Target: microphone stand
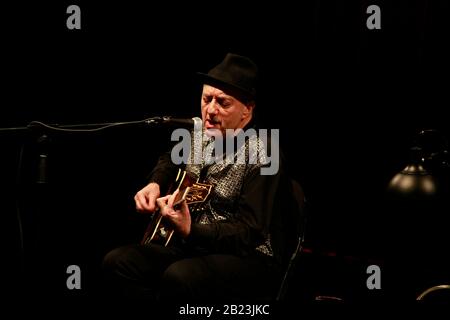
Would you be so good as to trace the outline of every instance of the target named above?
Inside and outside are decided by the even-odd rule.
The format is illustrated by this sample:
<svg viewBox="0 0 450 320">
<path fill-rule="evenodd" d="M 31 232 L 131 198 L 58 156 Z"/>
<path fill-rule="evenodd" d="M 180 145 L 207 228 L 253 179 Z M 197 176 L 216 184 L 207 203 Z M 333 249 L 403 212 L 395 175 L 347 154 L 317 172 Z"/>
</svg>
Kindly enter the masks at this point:
<svg viewBox="0 0 450 320">
<path fill-rule="evenodd" d="M 16 178 L 16 213 L 18 226 L 19 240 L 19 268 L 22 273 L 18 282 L 28 286 L 30 279 L 22 277 L 27 277 L 29 263 L 32 271 L 40 259 L 39 253 L 42 253 L 39 247 L 39 243 L 33 237 L 39 238 L 40 234 L 40 229 L 39 225 L 42 215 L 48 208 L 48 167 L 50 144 L 51 144 L 50 133 L 92 133 L 119 127 L 154 126 L 165 124 L 170 122 L 171 117 L 165 116 L 163 117 L 154 117 L 136 121 L 99 123 L 73 124 L 63 124 L 65 125 L 53 124 L 50 125 L 39 121 L 32 121 L 26 126 L 18 127 L 0 128 L 0 137 L 7 135 L 14 135 L 19 134 L 28 137 L 30 133 L 33 138 L 31 143 L 36 149 L 38 156 L 37 162 L 33 160 L 33 166 L 37 166 L 32 171 L 35 178 L 34 182 L 36 190 L 32 190 L 33 199 L 31 199 L 33 213 L 24 216 L 22 210 L 25 205 L 21 199 L 24 195 L 21 195 L 22 176 L 24 157 L 25 141 L 22 142 Z M 26 228 L 24 218 L 31 224 L 30 229 Z M 25 209 L 31 209 L 28 205 Z M 44 285 L 40 283 L 36 287 Z M 28 230 L 30 235 L 27 234 Z"/>
</svg>

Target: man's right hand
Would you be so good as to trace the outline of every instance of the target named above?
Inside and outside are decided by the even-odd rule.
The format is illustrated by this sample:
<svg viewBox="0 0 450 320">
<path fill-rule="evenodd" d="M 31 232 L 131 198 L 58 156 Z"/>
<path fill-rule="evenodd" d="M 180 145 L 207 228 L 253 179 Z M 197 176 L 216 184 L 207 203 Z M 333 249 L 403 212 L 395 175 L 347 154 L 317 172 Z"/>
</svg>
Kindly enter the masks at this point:
<svg viewBox="0 0 450 320">
<path fill-rule="evenodd" d="M 136 205 L 136 211 L 144 213 L 153 213 L 157 207 L 156 203 L 156 199 L 160 197 L 160 186 L 156 183 L 152 182 L 139 191 L 137 193 L 134 198 Z"/>
</svg>

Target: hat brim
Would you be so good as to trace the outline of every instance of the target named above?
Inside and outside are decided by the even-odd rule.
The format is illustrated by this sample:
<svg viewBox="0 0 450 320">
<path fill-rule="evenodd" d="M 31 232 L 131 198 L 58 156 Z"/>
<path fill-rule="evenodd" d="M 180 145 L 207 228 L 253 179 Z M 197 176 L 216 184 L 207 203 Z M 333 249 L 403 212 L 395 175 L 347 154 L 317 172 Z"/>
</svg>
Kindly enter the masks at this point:
<svg viewBox="0 0 450 320">
<path fill-rule="evenodd" d="M 216 78 L 204 73 L 197 72 L 197 75 L 201 82 L 201 83 L 211 85 L 215 87 L 217 87 L 221 89 L 231 91 L 232 94 L 241 96 L 242 97 L 250 98 L 254 99 L 255 97 L 255 93 L 248 90 L 244 88 L 229 83 L 218 78 Z"/>
</svg>

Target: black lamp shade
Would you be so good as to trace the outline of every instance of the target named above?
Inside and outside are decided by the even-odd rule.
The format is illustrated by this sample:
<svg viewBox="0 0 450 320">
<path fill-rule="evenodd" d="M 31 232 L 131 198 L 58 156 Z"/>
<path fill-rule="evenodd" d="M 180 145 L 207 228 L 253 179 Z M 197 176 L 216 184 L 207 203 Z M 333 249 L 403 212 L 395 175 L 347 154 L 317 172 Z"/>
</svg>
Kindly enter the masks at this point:
<svg viewBox="0 0 450 320">
<path fill-rule="evenodd" d="M 397 194 L 405 196 L 419 197 L 426 196 L 433 196 L 436 194 L 438 187 L 436 177 L 432 175 L 426 170 L 422 164 L 418 163 L 413 163 L 407 165 L 404 169 L 393 177 L 390 182 L 388 186 L 388 190 Z"/>
</svg>

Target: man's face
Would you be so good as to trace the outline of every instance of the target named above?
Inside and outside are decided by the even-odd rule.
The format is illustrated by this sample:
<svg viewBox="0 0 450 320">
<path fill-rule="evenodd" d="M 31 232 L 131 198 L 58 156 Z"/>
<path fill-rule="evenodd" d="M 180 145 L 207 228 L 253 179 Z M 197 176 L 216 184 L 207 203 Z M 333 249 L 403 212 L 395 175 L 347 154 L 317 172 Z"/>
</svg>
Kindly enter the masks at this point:
<svg viewBox="0 0 450 320">
<path fill-rule="evenodd" d="M 246 105 L 234 97 L 217 88 L 205 84 L 203 87 L 201 106 L 202 119 L 205 130 L 211 130 L 215 129 L 219 130 L 224 134 L 226 129 L 237 129 L 242 128 L 251 120 L 252 114 L 253 104 Z"/>
</svg>

